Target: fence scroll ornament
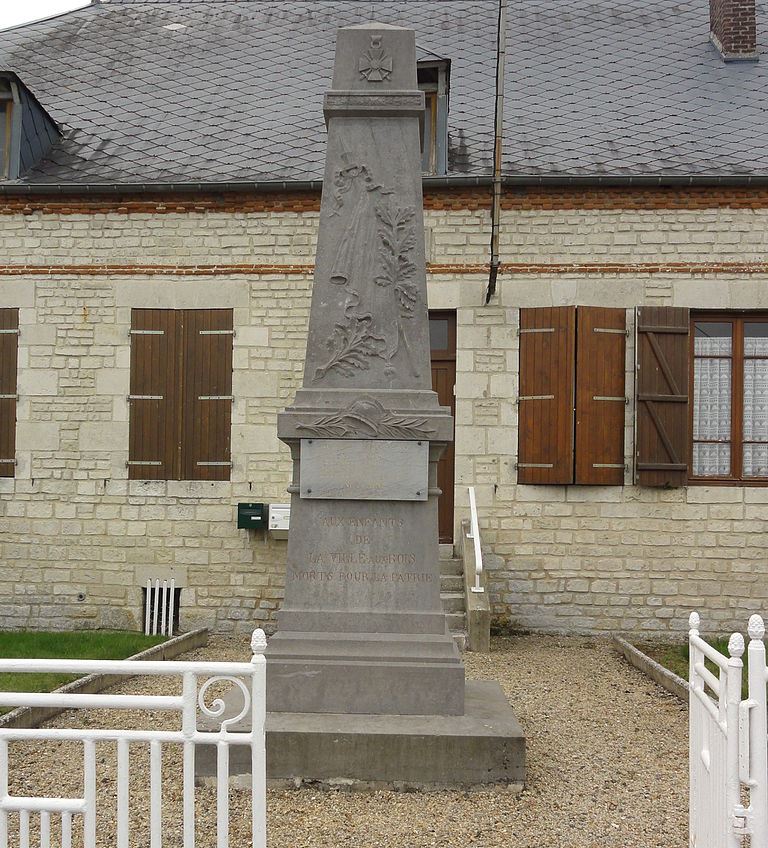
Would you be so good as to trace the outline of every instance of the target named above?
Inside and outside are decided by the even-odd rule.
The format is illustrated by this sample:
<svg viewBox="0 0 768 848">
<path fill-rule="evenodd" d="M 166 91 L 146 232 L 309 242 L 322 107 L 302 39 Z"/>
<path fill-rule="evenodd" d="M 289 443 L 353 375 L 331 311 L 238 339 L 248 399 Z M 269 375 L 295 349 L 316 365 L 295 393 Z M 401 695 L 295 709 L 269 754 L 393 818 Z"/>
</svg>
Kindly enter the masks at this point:
<svg viewBox="0 0 768 848">
<path fill-rule="evenodd" d="M 385 437 L 393 439 L 428 439 L 435 432 L 433 428 L 427 426 L 427 419 L 423 417 L 396 415 L 372 397 L 365 396 L 356 400 L 345 409 L 335 414 L 321 417 L 310 424 L 298 424 L 297 429 L 306 431 L 308 435 L 331 438 L 358 437 L 366 438 Z"/>
<path fill-rule="evenodd" d="M 31 706 L 74 709 L 146 710 L 146 729 L 125 729 L 95 726 L 93 720 L 74 726 L 28 728 L 0 727 L 0 848 L 13 844 L 28 848 L 33 840 L 43 848 L 73 848 L 76 819 L 82 820 L 82 844 L 87 848 L 127 848 L 138 841 L 137 814 L 131 810 L 135 772 L 141 766 L 141 784 L 148 784 L 148 839 L 142 834 L 140 844 L 160 848 L 166 841 L 187 848 L 198 846 L 195 810 L 199 801 L 194 784 L 198 746 L 215 746 L 215 818 L 216 846 L 230 845 L 230 751 L 232 747 L 248 747 L 251 761 L 251 822 L 243 821 L 243 810 L 238 808 L 239 826 L 249 826 L 252 848 L 266 848 L 266 753 L 265 742 L 266 684 L 265 635 L 259 629 L 253 633 L 251 662 L 239 662 L 19 659 L 0 659 L 0 673 L 103 674 L 132 677 L 175 677 L 181 681 L 181 695 L 54 692 L 48 693 L 0 692 L 0 706 Z M 82 743 L 81 794 L 74 797 L 14 795 L 8 747 L 15 742 L 50 744 L 65 741 Z M 116 802 L 113 834 L 98 825 L 97 811 L 106 805 L 101 787 L 106 781 L 101 769 L 109 760 L 97 754 L 97 744 L 116 746 Z M 178 746 L 182 752 L 177 761 L 180 773 L 181 799 L 164 790 L 164 778 L 175 762 L 164 757 L 168 746 Z M 166 799 L 182 814 L 181 834 L 170 836 L 163 831 L 167 818 Z M 163 729 L 153 718 L 159 711 L 175 713 L 180 719 L 180 729 Z M 149 771 L 133 751 L 149 746 Z M 250 729 L 233 732 L 235 723 L 251 715 Z M 227 717 L 226 694 L 234 693 L 234 713 Z M 197 719 L 208 718 L 210 730 Z M 205 701 L 208 694 L 216 694 L 210 704 Z"/>
<path fill-rule="evenodd" d="M 369 370 L 372 357 L 386 362 L 385 374 L 395 374 L 392 361 L 403 345 L 413 374 L 417 377 L 403 321 L 412 318 L 420 294 L 414 280 L 417 270 L 411 254 L 416 244 L 415 209 L 393 206 L 387 198 L 393 191 L 376 182 L 365 164 L 353 164 L 336 171 L 333 183 L 334 207 L 330 216 L 338 216 L 345 207 L 345 197 L 356 185 L 359 189 L 359 198 L 349 214 L 349 221 L 339 240 L 329 282 L 344 289 L 343 320 L 337 321 L 327 344 L 330 355 L 326 363 L 316 369 L 312 382 L 320 382 L 332 369 L 347 377 L 359 371 Z M 364 263 L 371 224 L 375 221 L 379 269 L 373 280 L 379 288 L 390 290 L 394 316 L 377 320 L 366 304 L 362 303 L 358 278 L 365 273 Z"/>
</svg>

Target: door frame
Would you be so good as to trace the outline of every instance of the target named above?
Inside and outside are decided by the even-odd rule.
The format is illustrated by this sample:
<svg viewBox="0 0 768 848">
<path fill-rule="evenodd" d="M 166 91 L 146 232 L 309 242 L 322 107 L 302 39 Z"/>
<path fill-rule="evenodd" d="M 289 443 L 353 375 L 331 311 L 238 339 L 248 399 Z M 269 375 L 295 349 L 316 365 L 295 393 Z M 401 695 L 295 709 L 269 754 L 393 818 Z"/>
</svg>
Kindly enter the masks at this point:
<svg viewBox="0 0 768 848">
<path fill-rule="evenodd" d="M 455 414 L 456 398 L 455 391 L 457 344 L 457 319 L 456 310 L 429 310 L 429 320 L 448 320 L 447 347 L 440 349 L 433 348 L 430 340 L 430 363 L 431 369 L 434 364 L 451 365 L 453 373 L 453 385 L 449 401 L 452 415 L 455 423 Z M 450 528 L 445 518 L 443 526 L 439 527 L 441 543 L 452 544 L 454 540 L 455 522 L 455 444 L 453 440 L 446 448 L 438 466 L 438 475 L 441 468 L 448 466 L 448 478 L 440 499 L 446 499 L 450 505 Z"/>
</svg>

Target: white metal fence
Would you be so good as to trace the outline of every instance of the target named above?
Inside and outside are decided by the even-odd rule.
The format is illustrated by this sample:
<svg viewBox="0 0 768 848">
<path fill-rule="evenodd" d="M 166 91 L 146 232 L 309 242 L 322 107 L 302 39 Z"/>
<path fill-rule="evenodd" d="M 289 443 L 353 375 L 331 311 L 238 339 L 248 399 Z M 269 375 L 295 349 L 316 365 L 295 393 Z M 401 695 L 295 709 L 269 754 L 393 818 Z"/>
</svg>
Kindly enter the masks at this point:
<svg viewBox="0 0 768 848">
<path fill-rule="evenodd" d="M 29 848 L 32 818 L 37 816 L 40 848 L 51 847 L 52 819 L 59 818 L 56 829 L 62 848 L 72 846 L 73 819 L 81 816 L 84 848 L 106 845 L 96 826 L 99 782 L 97 744 L 112 743 L 117 747 L 116 799 L 115 816 L 116 848 L 128 848 L 131 838 L 129 823 L 131 755 L 133 745 L 149 746 L 149 848 L 163 848 L 163 794 L 162 761 L 164 745 L 181 745 L 183 750 L 183 848 L 195 848 L 195 754 L 197 745 L 215 745 L 217 763 L 216 786 L 216 848 L 228 848 L 230 825 L 229 798 L 229 754 L 231 745 L 250 745 L 252 814 L 251 837 L 253 848 L 266 848 L 265 657 L 266 640 L 263 631 L 255 630 L 251 644 L 253 655 L 251 663 L 0 659 L 0 672 L 35 672 L 82 675 L 100 673 L 130 676 L 161 675 L 182 678 L 182 692 L 180 696 L 0 692 L 0 706 L 46 706 L 80 709 L 171 711 L 181 715 L 181 730 L 132 730 L 81 728 L 0 729 L 0 848 L 9 848 L 9 831 L 14 816 L 19 848 Z M 9 742 L 81 741 L 82 745 L 83 792 L 81 797 L 28 797 L 9 794 Z M 235 713 L 227 715 L 225 702 L 218 694 L 209 704 L 211 688 L 222 684 L 233 688 L 239 696 Z M 221 721 L 220 729 L 212 733 L 197 730 L 198 713 Z M 232 726 L 251 714 L 251 732 L 232 732 Z"/>
<path fill-rule="evenodd" d="M 742 699 L 744 638 L 736 632 L 729 638 L 727 658 L 699 635 L 700 619 L 697 613 L 692 613 L 689 620 L 689 700 L 690 848 L 742 848 L 745 836 L 751 837 L 751 848 L 768 848 L 768 711 L 766 707 L 766 688 L 768 677 L 764 640 L 765 628 L 761 617 L 755 614 L 749 619 L 748 678 L 748 698 Z M 707 667 L 706 660 L 714 665 L 714 672 Z"/>
</svg>

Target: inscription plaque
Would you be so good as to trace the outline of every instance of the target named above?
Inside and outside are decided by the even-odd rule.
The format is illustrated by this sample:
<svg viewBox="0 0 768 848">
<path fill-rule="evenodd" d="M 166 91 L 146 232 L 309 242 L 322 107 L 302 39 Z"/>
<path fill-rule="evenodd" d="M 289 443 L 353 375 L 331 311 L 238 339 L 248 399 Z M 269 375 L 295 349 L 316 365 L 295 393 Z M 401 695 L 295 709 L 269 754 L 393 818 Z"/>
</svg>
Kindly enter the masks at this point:
<svg viewBox="0 0 768 848">
<path fill-rule="evenodd" d="M 301 471 L 300 494 L 302 498 L 317 499 L 363 500 L 427 501 L 428 495 L 429 442 L 424 441 L 366 440 L 301 439 Z"/>
</svg>

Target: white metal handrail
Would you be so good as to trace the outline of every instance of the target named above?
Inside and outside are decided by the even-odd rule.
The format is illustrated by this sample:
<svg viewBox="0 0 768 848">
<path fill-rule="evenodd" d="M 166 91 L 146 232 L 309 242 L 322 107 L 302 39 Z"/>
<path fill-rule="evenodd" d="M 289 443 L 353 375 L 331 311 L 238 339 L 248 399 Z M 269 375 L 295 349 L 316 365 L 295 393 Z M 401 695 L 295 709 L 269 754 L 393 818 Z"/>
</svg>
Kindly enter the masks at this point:
<svg viewBox="0 0 768 848">
<path fill-rule="evenodd" d="M 470 506 L 470 532 L 467 536 L 472 539 L 474 544 L 475 564 L 475 584 L 471 589 L 472 592 L 480 593 L 484 592 L 481 582 L 483 567 L 482 551 L 481 546 L 477 507 L 474 486 L 468 487 Z"/>
<path fill-rule="evenodd" d="M 61 848 L 71 848 L 73 816 L 82 816 L 85 846 L 97 848 L 96 811 L 97 801 L 96 742 L 115 742 L 117 746 L 117 775 L 116 848 L 129 847 L 129 804 L 130 744 L 149 744 L 150 848 L 162 848 L 162 743 L 175 743 L 183 746 L 183 848 L 195 848 L 195 750 L 199 743 L 216 746 L 216 782 L 217 848 L 229 848 L 229 746 L 247 745 L 251 747 L 252 847 L 266 848 L 266 760 L 265 737 L 266 701 L 266 639 L 262 630 L 254 631 L 251 643 L 253 656 L 250 663 L 30 660 L 0 659 L 0 672 L 29 672 L 98 673 L 136 676 L 151 675 L 181 676 L 182 696 L 0 692 L 0 706 L 32 705 L 77 708 L 172 710 L 181 714 L 181 730 L 74 729 L 66 728 L 0 729 L 0 848 L 8 848 L 10 815 L 18 815 L 20 848 L 29 848 L 31 815 L 39 815 L 40 848 L 51 848 L 51 816 L 61 816 Z M 9 742 L 78 740 L 83 743 L 83 795 L 79 798 L 13 796 L 9 791 Z M 226 705 L 220 696 L 206 704 L 206 693 L 213 684 L 227 683 L 242 696 L 242 706 L 237 714 L 225 717 Z M 197 729 L 198 712 L 208 718 L 221 719 L 219 730 L 203 731 Z M 251 714 L 251 732 L 232 732 L 233 726 Z"/>
</svg>

